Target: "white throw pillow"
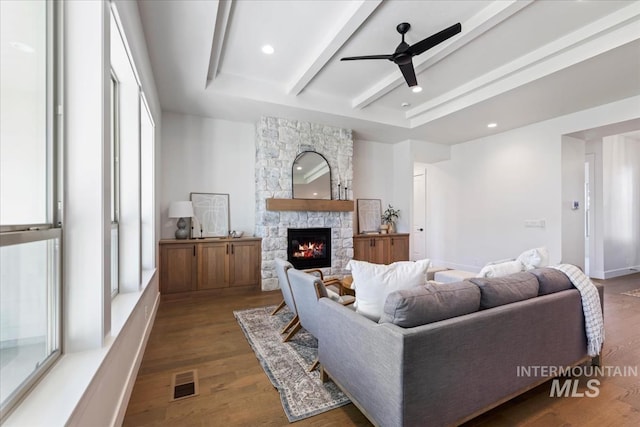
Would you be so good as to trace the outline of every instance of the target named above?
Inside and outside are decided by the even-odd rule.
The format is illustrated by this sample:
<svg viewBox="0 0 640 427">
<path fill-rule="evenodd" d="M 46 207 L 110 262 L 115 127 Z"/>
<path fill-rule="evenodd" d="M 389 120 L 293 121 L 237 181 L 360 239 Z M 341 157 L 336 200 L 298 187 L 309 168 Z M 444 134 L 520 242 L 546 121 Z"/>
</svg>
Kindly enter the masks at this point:
<svg viewBox="0 0 640 427">
<path fill-rule="evenodd" d="M 525 270 L 530 270 L 535 268 L 546 267 L 548 264 L 548 252 L 546 247 L 541 247 L 528 250 L 519 255 L 517 259 L 523 264 Z"/>
<path fill-rule="evenodd" d="M 356 297 L 355 307 L 357 312 L 377 322 L 382 315 L 384 304 L 389 293 L 398 290 L 410 288 L 426 284 L 427 278 L 427 270 L 431 264 L 429 259 L 414 261 L 406 261 L 396 262 L 389 265 L 375 264 L 363 261 L 351 260 L 346 268 L 351 271 L 353 278 L 352 287 L 355 291 Z"/>
<path fill-rule="evenodd" d="M 477 277 L 484 278 L 491 278 L 504 276 L 522 271 L 523 270 L 523 266 L 522 261 L 516 260 L 514 261 L 509 261 L 501 263 L 485 265 L 478 274 Z"/>
</svg>

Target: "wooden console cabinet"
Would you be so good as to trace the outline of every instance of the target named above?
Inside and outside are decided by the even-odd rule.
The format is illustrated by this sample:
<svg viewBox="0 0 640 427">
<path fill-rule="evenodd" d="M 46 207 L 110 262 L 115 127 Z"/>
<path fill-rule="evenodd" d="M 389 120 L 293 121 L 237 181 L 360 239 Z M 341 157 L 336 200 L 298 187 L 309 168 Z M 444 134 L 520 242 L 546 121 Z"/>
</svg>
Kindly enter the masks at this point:
<svg viewBox="0 0 640 427">
<path fill-rule="evenodd" d="M 358 235 L 353 237 L 354 249 L 354 259 L 379 264 L 389 264 L 398 261 L 405 261 L 409 260 L 409 233 L 393 233 L 395 234 L 363 235 Z"/>
<path fill-rule="evenodd" d="M 218 239 L 186 240 L 178 240 L 172 239 L 160 240 L 160 292 L 166 294 L 238 287 L 258 287 L 260 283 L 261 238 Z"/>
</svg>

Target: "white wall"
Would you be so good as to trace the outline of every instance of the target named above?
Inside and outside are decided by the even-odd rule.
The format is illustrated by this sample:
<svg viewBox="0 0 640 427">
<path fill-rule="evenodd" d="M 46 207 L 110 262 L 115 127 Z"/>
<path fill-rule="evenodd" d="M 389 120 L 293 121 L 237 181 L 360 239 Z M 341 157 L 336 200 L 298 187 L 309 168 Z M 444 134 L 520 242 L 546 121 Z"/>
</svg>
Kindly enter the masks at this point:
<svg viewBox="0 0 640 427">
<path fill-rule="evenodd" d="M 168 218 L 168 209 L 171 201 L 189 200 L 190 192 L 219 193 L 228 193 L 230 197 L 230 214 L 231 230 L 244 231 L 246 235 L 253 235 L 255 223 L 255 184 L 254 180 L 255 148 L 255 125 L 167 112 L 162 112 L 162 165 L 158 172 L 162 178 L 160 201 L 161 211 L 161 238 L 174 238 L 177 220 Z"/>
<path fill-rule="evenodd" d="M 412 140 L 407 140 L 393 145 L 393 183 L 394 183 L 392 203 L 393 207 L 400 210 L 399 218 L 396 224 L 396 231 L 405 233 L 410 231 L 412 221 L 413 207 L 413 171 L 412 144 Z M 383 212 L 387 205 L 383 205 Z"/>
<path fill-rule="evenodd" d="M 516 256 L 527 248 L 547 245 L 555 262 L 560 260 L 560 136 L 555 140 L 545 137 L 542 129 L 530 129 L 525 131 L 514 131 L 488 138 L 454 146 L 451 151 L 451 160 L 429 165 L 426 171 L 429 177 L 427 186 L 428 200 L 428 229 L 427 256 L 439 264 L 472 271 L 476 271 L 488 261 Z M 524 228 L 524 220 L 545 220 L 546 228 Z"/>
<path fill-rule="evenodd" d="M 551 263 L 561 262 L 563 238 L 576 241 L 583 229 L 570 231 L 563 236 L 562 223 L 562 135 L 581 130 L 632 119 L 638 116 L 637 107 L 640 97 L 632 98 L 457 145 L 451 147 L 451 160 L 428 165 L 428 228 L 427 257 L 442 265 L 476 271 L 488 261 L 516 256 L 526 249 L 543 245 L 548 248 Z M 525 228 L 524 220 L 543 220 L 546 224 L 545 228 Z M 580 212 L 584 212 L 581 204 Z"/>
<path fill-rule="evenodd" d="M 393 145 L 363 140 L 354 140 L 353 171 L 353 191 L 352 198 L 357 205 L 357 199 L 381 199 L 383 211 L 388 204 L 392 204 L 397 207 L 394 197 L 393 164 Z M 358 233 L 357 206 L 354 215 L 354 233 Z"/>
<path fill-rule="evenodd" d="M 561 206 L 562 225 L 561 230 L 561 258 L 562 262 L 577 265 L 584 270 L 585 252 L 585 241 L 584 234 L 585 220 L 584 183 L 585 141 L 567 136 L 563 136 L 561 144 L 562 162 L 562 176 L 561 183 L 562 187 Z M 575 210 L 574 202 L 578 203 L 579 207 Z"/>
</svg>

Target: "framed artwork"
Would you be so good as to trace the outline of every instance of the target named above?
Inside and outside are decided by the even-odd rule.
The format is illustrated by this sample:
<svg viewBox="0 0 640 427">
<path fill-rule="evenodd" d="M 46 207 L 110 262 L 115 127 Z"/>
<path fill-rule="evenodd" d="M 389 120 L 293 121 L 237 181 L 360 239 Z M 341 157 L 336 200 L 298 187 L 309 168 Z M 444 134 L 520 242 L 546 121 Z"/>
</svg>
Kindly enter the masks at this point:
<svg viewBox="0 0 640 427">
<path fill-rule="evenodd" d="M 370 232 L 379 232 L 381 221 L 381 217 L 382 213 L 381 208 L 381 199 L 357 199 L 358 225 L 359 234 Z"/>
<path fill-rule="evenodd" d="M 192 238 L 217 237 L 228 237 L 230 229 L 229 200 L 229 194 L 209 193 L 195 193 L 193 192 L 189 194 L 193 205 L 194 215 L 192 219 Z"/>
</svg>

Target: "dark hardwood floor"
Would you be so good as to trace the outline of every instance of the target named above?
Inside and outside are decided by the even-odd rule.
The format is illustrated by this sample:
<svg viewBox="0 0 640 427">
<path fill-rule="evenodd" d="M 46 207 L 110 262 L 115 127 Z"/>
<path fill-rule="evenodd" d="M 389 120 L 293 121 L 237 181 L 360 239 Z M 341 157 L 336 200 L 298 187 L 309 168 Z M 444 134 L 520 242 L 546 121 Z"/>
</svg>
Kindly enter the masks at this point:
<svg viewBox="0 0 640 427">
<path fill-rule="evenodd" d="M 278 393 L 270 383 L 233 316 L 233 310 L 276 304 L 281 300 L 280 292 L 256 292 L 231 295 L 192 297 L 161 302 L 127 410 L 124 422 L 125 426 L 280 426 L 289 425 L 282 408 Z M 550 382 L 544 384 L 468 422 L 467 426 L 640 426 L 640 377 L 608 376 L 601 377 L 598 397 L 549 397 Z M 605 366 L 622 367 L 629 366 L 640 367 L 640 298 L 620 294 L 626 291 L 640 288 L 640 273 L 634 275 L 603 281 L 605 285 L 605 316 L 606 338 L 603 355 Z M 369 422 L 353 405 L 349 405 L 294 423 L 300 426 L 370 426 Z M 191 369 L 198 369 L 200 383 L 199 396 L 173 402 L 169 401 L 172 374 Z M 580 381 L 580 391 L 588 391 L 584 381 Z"/>
</svg>

